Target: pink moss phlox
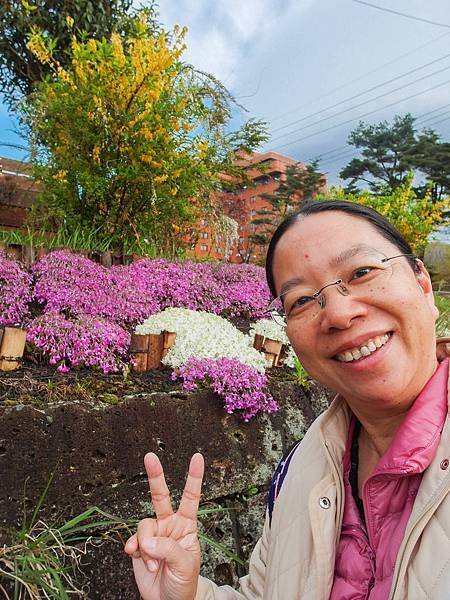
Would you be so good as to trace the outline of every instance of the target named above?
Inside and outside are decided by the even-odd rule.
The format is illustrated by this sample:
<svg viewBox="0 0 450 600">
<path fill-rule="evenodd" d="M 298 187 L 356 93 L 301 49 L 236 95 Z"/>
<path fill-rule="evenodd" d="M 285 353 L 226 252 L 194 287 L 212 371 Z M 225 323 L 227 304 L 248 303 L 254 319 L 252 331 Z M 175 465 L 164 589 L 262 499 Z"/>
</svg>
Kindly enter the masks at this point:
<svg viewBox="0 0 450 600">
<path fill-rule="evenodd" d="M 32 271 L 35 278 L 34 299 L 44 306 L 45 311 L 64 312 L 74 315 L 85 314 L 107 318 L 121 324 L 134 325 L 148 317 L 168 307 L 176 307 L 205 311 L 228 316 L 244 316 L 250 318 L 257 318 L 263 315 L 271 296 L 265 281 L 263 268 L 252 265 L 222 265 L 218 267 L 210 263 L 197 263 L 189 261 L 177 261 L 143 259 L 128 266 L 117 266 L 107 269 L 83 256 L 62 250 L 50 253 L 33 266 Z"/>
<path fill-rule="evenodd" d="M 19 326 L 24 325 L 29 315 L 29 308 L 28 306 L 31 301 L 31 286 L 32 278 L 20 265 L 17 261 L 9 259 L 0 251 L 0 326 Z"/>
<path fill-rule="evenodd" d="M 271 295 L 266 281 L 264 268 L 250 264 L 227 264 L 220 265 L 215 272 L 215 278 L 221 287 L 222 293 L 226 303 L 223 313 L 227 316 L 241 316 L 247 318 L 255 319 L 262 318 L 266 313 L 267 307 L 271 299 Z"/>
<path fill-rule="evenodd" d="M 172 376 L 173 380 L 179 377 L 183 381 L 182 385 L 185 390 L 192 391 L 200 385 L 206 385 L 223 398 L 225 410 L 230 414 L 236 412 L 247 422 L 260 412 L 272 413 L 279 409 L 278 404 L 264 389 L 267 382 L 266 376 L 250 366 L 243 364 L 236 359 L 222 358 L 217 359 L 203 358 L 192 358 Z"/>
<path fill-rule="evenodd" d="M 49 357 L 50 364 L 58 366 L 58 372 L 66 372 L 71 368 L 82 366 L 99 368 L 105 373 L 117 372 L 124 369 L 126 356 L 129 346 L 130 336 L 122 327 L 114 323 L 97 317 L 87 316 L 68 318 L 61 314 L 48 312 L 30 321 L 26 340 L 33 344 Z"/>
</svg>

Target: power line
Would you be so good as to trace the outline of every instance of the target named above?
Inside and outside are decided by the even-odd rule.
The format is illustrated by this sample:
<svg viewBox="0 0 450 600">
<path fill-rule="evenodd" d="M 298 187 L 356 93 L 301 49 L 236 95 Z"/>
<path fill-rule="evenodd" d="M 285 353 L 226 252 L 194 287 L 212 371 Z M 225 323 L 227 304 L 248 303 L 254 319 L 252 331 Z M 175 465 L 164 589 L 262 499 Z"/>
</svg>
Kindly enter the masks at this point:
<svg viewBox="0 0 450 600">
<path fill-rule="evenodd" d="M 448 58 L 450 54 L 446 54 L 446 55 L 415 68 L 405 73 L 395 77 L 352 96 L 351 96 L 332 105 L 320 110 L 280 127 L 273 129 L 272 133 L 277 132 L 315 116 L 332 109 L 340 105 L 359 97 L 407 76 L 424 68 Z"/>
<path fill-rule="evenodd" d="M 428 122 L 428 121 L 432 121 L 437 118 L 441 118 L 442 117 L 450 112 L 448 109 L 447 111 L 445 111 L 439 115 L 434 115 L 424 120 L 423 120 L 422 124 Z M 432 123 L 431 124 L 432 126 Z"/>
<path fill-rule="evenodd" d="M 441 27 L 450 28 L 450 25 L 437 22 L 407 14 L 397 11 L 383 7 L 367 2 L 363 0 L 351 0 L 354 2 L 371 7 L 376 9 L 394 14 L 415 20 Z"/>
<path fill-rule="evenodd" d="M 395 105 L 418 96 L 433 90 L 441 87 L 450 83 L 450 79 L 446 81 L 406 97 L 396 101 L 373 110 L 369 111 L 358 116 L 347 120 L 341 123 L 336 124 L 303 137 L 286 143 L 278 146 L 275 148 L 283 148 L 285 147 L 324 133 L 350 123 L 354 121 L 391 107 Z"/>
<path fill-rule="evenodd" d="M 431 126 L 434 126 L 443 122 L 449 119 L 450 119 L 450 115 L 442 119 L 435 122 L 433 122 L 429 125 Z"/>
<path fill-rule="evenodd" d="M 305 162 L 308 162 L 320 156 L 320 157 L 325 156 L 332 153 L 344 150 L 344 149 L 348 147 L 345 145 L 346 146 L 341 146 L 323 153 L 318 154 L 315 156 L 305 159 Z"/>
<path fill-rule="evenodd" d="M 332 115 L 330 115 L 319 120 L 296 129 L 271 139 L 271 142 L 273 142 L 318 124 L 320 124 L 335 117 L 375 101 L 393 93 L 399 91 L 423 80 L 438 74 L 449 69 L 450 65 L 449 65 L 432 73 L 421 77 L 387 92 L 385 92 L 365 101 L 342 110 Z"/>
<path fill-rule="evenodd" d="M 326 164 L 329 160 L 333 160 L 344 156 L 350 152 L 358 152 L 358 150 L 350 144 L 345 144 L 347 145 L 337 147 L 325 152 L 319 153 L 304 160 L 307 163 L 316 159 L 318 159 L 321 164 Z M 437 108 L 423 113 L 414 119 L 417 121 L 423 120 L 425 122 L 444 116 L 448 111 L 446 111 L 440 115 L 435 115 L 433 114 L 441 110 L 450 106 L 450 102 Z M 422 118 L 429 115 L 434 115 L 426 119 Z M 327 156 L 326 161 L 322 161 L 322 158 Z M 335 154 L 336 152 L 336 156 L 328 156 Z"/>
<path fill-rule="evenodd" d="M 448 108 L 446 107 L 450 106 L 450 103 L 448 103 L 430 111 L 423 113 L 417 117 L 416 116 L 416 120 L 420 120 L 425 116 L 429 115 L 443 109 L 444 108 Z"/>
<path fill-rule="evenodd" d="M 338 156 L 333 159 L 325 161 L 322 163 L 321 163 L 320 167 L 327 165 L 332 164 L 341 160 L 344 158 L 350 158 L 352 154 L 354 154 L 353 150 L 352 152 L 348 152 L 340 156 Z"/>
<path fill-rule="evenodd" d="M 446 32 L 441 35 L 399 56 L 392 60 L 387 62 L 364 74 L 333 89 L 325 94 L 321 95 L 320 99 L 328 97 L 338 91 L 361 80 L 366 78 L 371 75 L 393 64 L 435 42 L 449 35 L 450 33 Z M 269 120 L 276 121 L 288 115 L 299 111 L 317 102 L 314 100 L 294 109 L 281 114 Z"/>
</svg>

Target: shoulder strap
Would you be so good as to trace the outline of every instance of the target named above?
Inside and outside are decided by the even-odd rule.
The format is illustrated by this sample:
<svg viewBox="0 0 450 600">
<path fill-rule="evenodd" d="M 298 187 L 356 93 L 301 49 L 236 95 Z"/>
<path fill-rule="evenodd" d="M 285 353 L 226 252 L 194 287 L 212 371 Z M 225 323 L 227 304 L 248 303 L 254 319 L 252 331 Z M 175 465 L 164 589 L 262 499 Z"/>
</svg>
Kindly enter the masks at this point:
<svg viewBox="0 0 450 600">
<path fill-rule="evenodd" d="M 291 448 L 279 463 L 273 475 L 270 487 L 268 501 L 268 508 L 269 524 L 271 525 L 273 511 L 275 502 L 280 492 L 284 479 L 286 475 L 292 458 L 301 441 L 299 439 Z"/>
</svg>

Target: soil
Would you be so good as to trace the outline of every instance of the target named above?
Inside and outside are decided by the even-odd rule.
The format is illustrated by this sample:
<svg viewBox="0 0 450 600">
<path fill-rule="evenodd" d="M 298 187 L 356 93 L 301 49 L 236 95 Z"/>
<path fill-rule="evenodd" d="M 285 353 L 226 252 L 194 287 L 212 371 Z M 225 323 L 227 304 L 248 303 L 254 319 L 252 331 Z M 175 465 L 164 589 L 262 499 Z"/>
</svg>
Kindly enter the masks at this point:
<svg viewBox="0 0 450 600">
<path fill-rule="evenodd" d="M 26 404 L 41 407 L 51 403 L 64 402 L 100 402 L 110 404 L 117 404 L 126 396 L 156 392 L 172 392 L 181 391 L 181 382 L 171 380 L 172 369 L 167 367 L 142 373 L 129 372 L 126 376 L 119 373 L 106 375 L 99 371 L 85 368 L 76 369 L 65 374 L 58 373 L 54 366 L 48 365 L 41 353 L 34 351 L 27 345 L 25 356 L 19 369 L 11 372 L 0 372 L 0 406 Z M 269 387 L 276 387 L 279 382 L 293 379 L 293 372 L 286 368 L 274 368 L 266 372 L 269 379 Z M 252 322 L 242 317 L 233 317 L 229 319 L 237 329 L 247 334 Z"/>
<path fill-rule="evenodd" d="M 172 369 L 167 367 L 142 373 L 129 372 L 125 377 L 122 373 L 106 375 L 99 371 L 85 368 L 77 369 L 64 374 L 58 373 L 54 367 L 45 363 L 41 357 L 34 355 L 25 356 L 19 369 L 11 372 L 0 372 L 0 407 L 21 404 L 42 407 L 48 404 L 62 402 L 87 402 L 117 404 L 126 396 L 159 392 L 172 392 L 182 391 L 180 380 L 172 381 Z M 276 387 L 279 382 L 294 379 L 292 370 L 285 368 L 274 368 L 267 371 L 270 388 Z"/>
</svg>

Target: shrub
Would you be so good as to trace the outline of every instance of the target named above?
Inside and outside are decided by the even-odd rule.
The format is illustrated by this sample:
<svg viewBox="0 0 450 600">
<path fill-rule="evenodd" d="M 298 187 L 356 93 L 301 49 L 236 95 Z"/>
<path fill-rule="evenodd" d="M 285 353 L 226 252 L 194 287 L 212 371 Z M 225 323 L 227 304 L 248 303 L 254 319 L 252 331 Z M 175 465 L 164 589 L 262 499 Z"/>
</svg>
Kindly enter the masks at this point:
<svg viewBox="0 0 450 600">
<path fill-rule="evenodd" d="M 170 367 L 177 368 L 183 366 L 191 357 L 217 359 L 225 357 L 234 358 L 263 373 L 267 364 L 263 355 L 252 347 L 252 341 L 250 337 L 242 333 L 227 320 L 211 313 L 199 312 L 181 308 L 168 308 L 162 312 L 152 316 L 136 327 L 137 334 L 159 333 L 164 330 L 178 333 L 175 343 L 163 359 L 163 363 Z"/>
<path fill-rule="evenodd" d="M 188 390 L 195 390 L 199 385 L 209 387 L 223 398 L 225 411 L 230 413 L 238 413 L 247 422 L 260 412 L 272 413 L 279 409 L 277 402 L 264 390 L 267 380 L 266 376 L 250 366 L 242 364 L 239 360 L 226 358 L 213 359 L 207 358 L 190 358 L 187 363 L 180 368 L 178 372 L 172 375 L 173 379 L 180 377 L 183 381 L 183 389 Z"/>
<path fill-rule="evenodd" d="M 18 262 L 8 259 L 0 252 L 0 326 L 19 326 L 24 324 L 29 314 L 29 309 L 28 305 L 31 300 L 31 276 L 22 268 Z"/>
<path fill-rule="evenodd" d="M 128 333 L 118 325 L 100 318 L 86 315 L 67 319 L 64 315 L 52 312 L 48 312 L 36 318 L 30 323 L 27 336 L 28 340 L 48 356 L 50 364 L 58 366 L 58 372 L 66 372 L 73 368 L 81 366 L 100 368 L 104 373 L 117 372 L 126 368 L 125 360 L 129 345 L 130 337 Z"/>
</svg>

